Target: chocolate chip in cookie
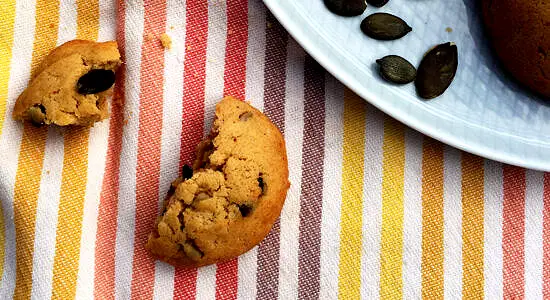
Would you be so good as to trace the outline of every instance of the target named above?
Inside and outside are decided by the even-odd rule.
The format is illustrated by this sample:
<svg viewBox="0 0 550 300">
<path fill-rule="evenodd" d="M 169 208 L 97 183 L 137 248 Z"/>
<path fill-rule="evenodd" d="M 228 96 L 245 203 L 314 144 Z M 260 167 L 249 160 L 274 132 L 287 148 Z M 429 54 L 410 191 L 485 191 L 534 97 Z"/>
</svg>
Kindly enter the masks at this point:
<svg viewBox="0 0 550 300">
<path fill-rule="evenodd" d="M 42 104 L 38 104 L 31 107 L 27 110 L 27 113 L 33 125 L 39 127 L 45 124 L 44 121 L 46 117 L 46 112 L 45 108 Z"/>
<path fill-rule="evenodd" d="M 239 210 L 242 216 L 245 217 L 246 217 L 252 212 L 253 208 L 253 207 L 247 204 L 241 204 L 243 205 L 238 205 Z"/>
<path fill-rule="evenodd" d="M 182 167 L 182 178 L 185 180 L 192 178 L 193 174 L 193 169 L 187 164 Z"/>
</svg>

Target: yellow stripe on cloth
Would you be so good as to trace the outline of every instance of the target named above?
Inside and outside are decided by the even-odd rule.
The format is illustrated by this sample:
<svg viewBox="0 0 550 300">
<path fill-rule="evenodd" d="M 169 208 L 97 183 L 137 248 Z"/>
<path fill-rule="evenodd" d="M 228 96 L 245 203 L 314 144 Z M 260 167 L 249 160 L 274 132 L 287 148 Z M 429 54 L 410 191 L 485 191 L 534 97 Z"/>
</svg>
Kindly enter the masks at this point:
<svg viewBox="0 0 550 300">
<path fill-rule="evenodd" d="M 402 124 L 386 116 L 384 124 L 383 161 L 382 202 L 382 224 L 380 258 L 381 267 L 380 272 L 380 299 L 401 299 L 403 294 L 402 292 L 403 232 L 404 210 L 404 178 L 405 156 L 405 139 L 404 135 L 405 129 Z"/>
<path fill-rule="evenodd" d="M 71 299 L 75 297 L 79 265 L 83 215 L 84 215 L 84 205 L 87 181 L 88 159 L 88 147 L 90 128 L 72 128 L 64 134 L 64 156 L 56 238 L 56 243 L 53 274 L 52 299 Z M 99 25 L 99 5 L 98 0 L 78 0 L 77 39 L 97 40 Z"/>
<path fill-rule="evenodd" d="M 360 299 L 361 274 L 362 232 L 362 204 L 365 142 L 366 106 L 365 102 L 347 88 L 344 95 L 344 127 L 343 150 L 342 193 L 340 248 L 339 287 L 339 299 Z"/>
<path fill-rule="evenodd" d="M 425 138 L 424 142 L 423 151 L 422 184 L 422 299 L 443 299 L 444 295 L 444 279 L 443 275 L 444 251 L 443 247 L 444 237 L 444 219 L 443 215 L 444 203 L 444 170 L 443 147 L 441 143 L 429 138 Z"/>
<path fill-rule="evenodd" d="M 46 127 L 37 128 L 29 124 L 25 124 L 22 138 L 14 190 L 14 219 L 16 234 L 16 284 L 14 294 L 14 299 L 29 299 L 32 287 L 32 273 L 37 203 L 40 185 L 47 131 Z M 56 46 L 59 17 L 59 0 L 36 0 L 35 31 L 31 70 L 32 77 L 34 77 L 36 68 L 48 52 Z"/>
<path fill-rule="evenodd" d="M 12 53 L 14 29 L 15 13 L 15 0 L 5 0 L 0 7 L 0 29 L 0 137 L 2 132 L 6 109 L 8 86 L 10 75 L 10 70 Z M 0 205 L 0 278 L 2 278 L 4 268 L 5 248 L 5 225 L 2 207 Z"/>
<path fill-rule="evenodd" d="M 0 135 L 2 134 L 4 119 L 5 118 L 9 79 L 10 77 L 10 71 L 14 33 L 15 9 L 15 0 L 4 0 L 0 6 L 0 85 Z M 2 230 L 4 230 L 2 226 Z M 2 260 L 3 262 L 3 255 Z"/>
<path fill-rule="evenodd" d="M 462 160 L 462 208 L 463 212 L 462 223 L 462 234 L 463 244 L 462 248 L 463 262 L 463 299 L 484 299 L 484 164 L 482 158 L 469 154 L 464 153 Z"/>
<path fill-rule="evenodd" d="M 63 164 L 63 168 L 56 238 L 56 249 L 54 261 L 52 299 L 71 299 L 75 297 L 80 254 L 80 247 L 86 182 L 88 142 L 89 132 L 89 128 L 73 128 L 65 134 L 65 154 Z"/>
</svg>

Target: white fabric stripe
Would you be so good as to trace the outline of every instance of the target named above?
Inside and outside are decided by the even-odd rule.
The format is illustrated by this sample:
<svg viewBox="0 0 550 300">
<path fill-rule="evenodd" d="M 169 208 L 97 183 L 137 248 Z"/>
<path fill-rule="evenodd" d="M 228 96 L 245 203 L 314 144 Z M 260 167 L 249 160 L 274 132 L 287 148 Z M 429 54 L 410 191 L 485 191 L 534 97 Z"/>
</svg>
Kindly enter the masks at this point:
<svg viewBox="0 0 550 300">
<path fill-rule="evenodd" d="M 165 51 L 164 60 L 165 67 L 164 72 L 164 81 L 163 118 L 161 142 L 160 179 L 159 178 L 160 185 L 158 198 L 159 210 L 162 208 L 166 195 L 172 181 L 179 176 L 179 151 L 181 143 L 180 139 L 181 129 L 183 87 L 185 47 L 185 27 L 176 25 L 185 21 L 185 1 L 177 0 L 169 0 L 167 4 L 167 11 L 166 32 L 171 36 L 173 48 L 170 50 Z M 168 29 L 173 26 L 173 30 Z"/>
<path fill-rule="evenodd" d="M 8 91 L 5 116 L 0 143 L 0 160 L 2 164 L 0 171 L 0 196 L 5 225 L 5 246 L 4 269 L 0 286 L 0 299 L 11 299 L 14 291 L 16 278 L 16 251 L 13 201 L 15 180 L 22 134 L 22 124 L 13 120 L 11 116 L 15 100 L 27 85 L 30 75 L 30 68 L 32 57 L 35 28 L 35 0 L 18 0 L 15 5 L 16 13 L 14 23 L 14 34 Z"/>
<path fill-rule="evenodd" d="M 154 286 L 153 299 L 158 300 L 168 299 L 172 299 L 174 291 L 174 277 L 175 271 L 174 267 L 166 263 L 157 260 L 155 263 L 155 277 Z"/>
<path fill-rule="evenodd" d="M 544 203 L 543 199 L 544 179 L 544 173 L 530 170 L 526 170 L 526 182 L 527 186 L 526 190 L 525 213 L 525 280 L 525 299 L 543 299 L 542 291 L 543 287 L 543 220 Z"/>
<path fill-rule="evenodd" d="M 248 36 L 246 77 L 245 98 L 250 103 L 262 112 L 264 107 L 264 84 L 265 40 L 265 7 L 262 2 L 254 0 L 248 0 Z M 247 253 L 238 258 L 238 299 L 255 299 L 257 292 L 257 247 L 255 247 Z"/>
<path fill-rule="evenodd" d="M 216 287 L 216 275 L 217 265 L 211 265 L 205 267 L 199 268 L 197 274 L 196 299 L 200 300 L 205 299 L 215 299 Z"/>
<path fill-rule="evenodd" d="M 225 61 L 226 39 L 227 24 L 226 7 L 225 1 L 218 1 L 208 6 L 208 31 L 206 57 L 205 84 L 205 98 L 204 135 L 207 135 L 210 131 L 214 115 L 215 106 L 224 95 L 224 75 Z M 190 47 L 193 47 L 193 43 L 190 40 Z"/>
<path fill-rule="evenodd" d="M 95 248 L 97 229 L 98 214 L 102 184 L 104 175 L 108 145 L 109 125 L 109 120 L 104 121 L 96 124 L 91 128 L 88 145 L 88 164 L 86 192 L 85 196 L 80 253 L 79 268 L 77 280 L 76 299 L 88 299 L 93 298 L 94 286 L 94 272 L 90 272 L 95 269 Z"/>
<path fill-rule="evenodd" d="M 76 38 L 77 30 L 77 2 L 73 0 L 60 0 L 59 14 L 59 18 L 58 37 L 57 44 L 60 45 L 68 41 L 72 40 Z"/>
<path fill-rule="evenodd" d="M 110 124 L 109 120 L 105 120 L 97 123 L 90 129 L 88 147 L 88 161 L 87 180 L 82 228 L 82 234 L 80 250 L 79 270 L 77 280 L 77 285 L 75 299 L 89 299 L 93 298 L 94 288 L 94 272 L 89 272 L 95 268 L 95 248 L 99 205 L 107 155 Z M 116 10 L 114 1 L 108 0 L 99 0 L 99 9 L 100 7 L 98 40 L 103 41 L 116 39 L 115 32 Z M 113 99 L 109 99 L 110 104 Z"/>
<path fill-rule="evenodd" d="M 144 22 L 144 8 L 142 0 L 127 1 L 125 21 L 125 40 L 126 60 L 133 64 L 126 64 L 125 93 L 125 117 L 128 121 L 123 130 L 123 135 L 120 164 L 117 225 L 117 231 L 115 251 L 115 299 L 129 299 L 131 295 L 131 287 L 133 260 L 135 220 L 135 201 L 137 154 L 137 143 L 139 120 L 140 77 L 141 63 L 141 52 L 143 40 Z"/>
<path fill-rule="evenodd" d="M 289 179 L 292 183 L 288 192 L 287 197 L 280 219 L 280 246 L 279 269 L 279 299 L 293 299 L 297 298 L 298 278 L 298 255 L 299 223 L 300 200 L 302 169 L 302 157 L 304 118 L 304 89 L 304 63 L 305 53 L 295 40 L 290 39 L 287 48 L 286 94 L 285 115 L 285 138 L 288 156 L 289 174 Z"/>
<path fill-rule="evenodd" d="M 51 297 L 52 289 L 53 269 L 55 253 L 58 212 L 63 165 L 64 147 L 64 142 L 63 133 L 57 128 L 49 127 L 48 132 L 44 156 L 44 161 L 40 185 L 40 189 L 37 206 L 37 211 L 35 228 L 34 249 L 32 276 L 32 290 L 31 299 L 43 299 Z"/>
<path fill-rule="evenodd" d="M 325 86 L 325 137 L 324 141 L 325 149 L 323 181 L 323 198 L 321 220 L 320 275 L 320 299 L 337 299 L 338 293 L 338 282 L 340 235 L 340 218 L 342 194 L 341 192 L 342 178 L 343 152 L 343 114 L 344 106 L 343 95 L 344 87 L 332 76 L 327 74 Z"/>
<path fill-rule="evenodd" d="M 116 5 L 117 1 L 113 0 L 99 0 L 99 24 L 98 41 L 107 41 L 116 39 L 117 19 L 117 9 Z"/>
<path fill-rule="evenodd" d="M 266 10 L 265 6 L 261 1 L 253 0 L 248 0 L 248 39 L 246 69 L 246 78 L 245 97 L 254 107 L 263 112 L 264 104 L 264 83 L 265 61 L 266 29 Z"/>
<path fill-rule="evenodd" d="M 422 280 L 421 276 L 422 254 L 422 175 L 423 147 L 423 135 L 411 129 L 406 129 L 405 136 L 405 161 L 404 184 L 404 195 L 403 262 L 403 292 L 405 298 L 414 299 L 421 299 L 421 294 Z"/>
<path fill-rule="evenodd" d="M 444 299 L 455 299 L 462 295 L 462 196 L 462 175 L 461 152 L 453 148 L 445 146 L 444 151 L 444 267 Z"/>
<path fill-rule="evenodd" d="M 182 115 L 182 110 L 185 46 L 185 39 L 186 29 L 180 24 L 185 24 L 186 16 L 186 1 L 176 0 L 169 0 L 167 3 L 166 32 L 172 38 L 172 49 L 165 51 L 164 60 L 164 91 L 161 148 L 158 203 L 159 211 L 161 210 L 172 181 L 179 176 L 179 157 L 181 141 L 180 137 L 182 125 L 181 121 Z M 161 262 L 157 262 L 155 266 L 154 297 L 158 299 L 165 299 L 169 298 L 173 295 L 174 283 L 174 268 Z"/>
<path fill-rule="evenodd" d="M 382 198 L 383 150 L 382 152 L 384 133 L 384 114 L 371 105 L 367 105 L 364 161 L 363 208 L 363 215 L 362 234 L 363 238 L 362 245 L 361 278 L 361 295 L 362 299 L 379 299 L 380 281 L 380 253 L 382 213 Z"/>
<path fill-rule="evenodd" d="M 238 258 L 238 284 L 237 299 L 256 299 L 257 289 L 256 285 L 257 269 L 257 260 L 258 248 L 257 246 L 252 249 Z"/>
<path fill-rule="evenodd" d="M 503 211 L 503 189 L 502 164 L 493 161 L 485 160 L 484 197 L 484 286 L 484 292 L 486 299 L 502 299 L 503 295 L 503 272 L 502 268 L 503 264 L 502 237 Z"/>
</svg>

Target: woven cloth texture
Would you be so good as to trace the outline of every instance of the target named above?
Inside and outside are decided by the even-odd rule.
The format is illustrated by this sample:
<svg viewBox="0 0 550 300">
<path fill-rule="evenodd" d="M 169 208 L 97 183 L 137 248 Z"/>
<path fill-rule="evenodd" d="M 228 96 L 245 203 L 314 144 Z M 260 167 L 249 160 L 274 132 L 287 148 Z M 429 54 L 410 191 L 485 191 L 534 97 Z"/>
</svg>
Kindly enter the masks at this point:
<svg viewBox="0 0 550 300">
<path fill-rule="evenodd" d="M 442 299 L 550 299 L 550 175 L 485 160 L 444 145 L 406 127 L 366 103 L 329 74 L 297 44 L 259 0 L 0 0 L 0 299 L 173 299 Z M 194 149 L 210 128 L 215 104 L 225 95 L 233 95 L 264 111 L 284 133 L 287 146 L 291 185 L 282 214 L 266 239 L 251 251 L 227 263 L 195 269 L 174 268 L 151 258 L 143 247 L 171 182 L 179 175 L 182 166 L 193 161 Z M 90 128 L 33 127 L 10 118 L 14 103 L 43 57 L 56 46 L 75 38 L 104 41 L 117 39 L 125 62 L 118 75 L 110 118 Z M 172 39 L 172 49 L 164 49 L 159 38 L 164 32 Z"/>
</svg>

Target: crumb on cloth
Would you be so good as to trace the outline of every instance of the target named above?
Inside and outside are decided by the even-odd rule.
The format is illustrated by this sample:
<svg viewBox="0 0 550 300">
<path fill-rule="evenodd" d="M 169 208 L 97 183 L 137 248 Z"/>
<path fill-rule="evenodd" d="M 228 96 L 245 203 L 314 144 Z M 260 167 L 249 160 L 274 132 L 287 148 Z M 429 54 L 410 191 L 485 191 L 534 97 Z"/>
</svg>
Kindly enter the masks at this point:
<svg viewBox="0 0 550 300">
<path fill-rule="evenodd" d="M 147 33 L 145 36 L 145 40 L 148 41 L 152 41 L 155 37 L 152 33 Z"/>
<path fill-rule="evenodd" d="M 160 36 L 160 40 L 161 42 L 163 47 L 166 49 L 170 50 L 172 47 L 172 41 L 169 35 L 165 33 L 164 33 Z"/>
</svg>

